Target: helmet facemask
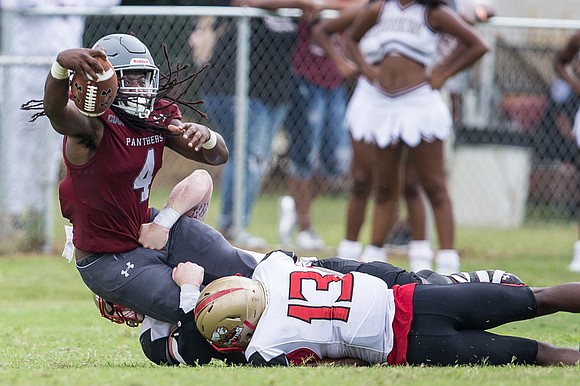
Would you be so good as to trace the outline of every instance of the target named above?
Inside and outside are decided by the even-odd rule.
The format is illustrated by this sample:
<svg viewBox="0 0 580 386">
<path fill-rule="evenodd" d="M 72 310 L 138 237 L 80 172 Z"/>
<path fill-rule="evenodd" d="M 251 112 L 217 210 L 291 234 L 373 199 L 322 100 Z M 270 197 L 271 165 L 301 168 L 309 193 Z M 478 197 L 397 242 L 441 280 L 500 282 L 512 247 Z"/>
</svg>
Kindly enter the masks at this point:
<svg viewBox="0 0 580 386">
<path fill-rule="evenodd" d="M 93 299 L 102 317 L 118 324 L 126 324 L 130 327 L 136 327 L 145 320 L 143 315 L 129 308 L 112 303 L 93 293 Z"/>
<path fill-rule="evenodd" d="M 116 69 L 119 85 L 117 96 L 112 105 L 130 114 L 142 119 L 147 119 L 153 110 L 159 85 L 159 71 L 156 67 L 141 70 L 131 67 L 127 68 Z M 132 75 L 137 74 L 144 74 L 144 80 L 141 85 L 136 86 L 126 81 L 128 74 Z"/>
</svg>

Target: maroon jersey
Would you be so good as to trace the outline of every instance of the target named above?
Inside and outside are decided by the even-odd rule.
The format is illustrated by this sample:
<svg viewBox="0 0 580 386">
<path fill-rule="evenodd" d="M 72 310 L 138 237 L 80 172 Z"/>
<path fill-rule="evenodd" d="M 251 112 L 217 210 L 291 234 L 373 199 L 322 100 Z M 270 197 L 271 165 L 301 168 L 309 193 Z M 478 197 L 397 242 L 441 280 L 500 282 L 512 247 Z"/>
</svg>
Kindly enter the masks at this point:
<svg viewBox="0 0 580 386">
<path fill-rule="evenodd" d="M 138 237 L 140 226 L 149 220 L 149 203 L 150 189 L 154 178 L 161 166 L 166 136 L 142 130 L 133 129 L 125 125 L 113 111 L 110 109 L 99 117 L 105 124 L 102 140 L 94 156 L 85 164 L 79 167 L 69 162 L 63 147 L 63 154 L 67 172 L 58 189 L 62 215 L 72 222 L 74 229 L 73 245 L 81 250 L 88 252 L 105 253 L 126 252 L 139 246 Z M 164 121 L 167 126 L 172 119 L 181 119 L 181 114 L 177 106 L 171 105 L 164 101 L 158 101 L 153 115 L 163 115 L 171 118 Z"/>
<path fill-rule="evenodd" d="M 298 41 L 293 55 L 292 66 L 294 72 L 314 84 L 327 89 L 335 89 L 341 86 L 343 81 L 341 76 L 332 60 L 326 56 L 322 48 L 314 43 L 311 36 L 311 25 L 301 22 L 298 28 Z"/>
</svg>

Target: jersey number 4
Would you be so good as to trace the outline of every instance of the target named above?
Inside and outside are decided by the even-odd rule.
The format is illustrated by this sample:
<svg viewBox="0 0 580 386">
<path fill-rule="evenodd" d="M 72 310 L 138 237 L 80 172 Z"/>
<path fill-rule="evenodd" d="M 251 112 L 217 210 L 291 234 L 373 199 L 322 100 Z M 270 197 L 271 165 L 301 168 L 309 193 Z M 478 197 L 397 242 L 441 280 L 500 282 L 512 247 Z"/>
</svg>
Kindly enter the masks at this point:
<svg viewBox="0 0 580 386">
<path fill-rule="evenodd" d="M 148 150 L 145 162 L 140 172 L 134 181 L 133 186 L 133 190 L 141 190 L 141 202 L 146 201 L 149 197 L 150 191 L 150 187 L 153 179 L 155 163 L 154 148 L 147 149 Z"/>
<path fill-rule="evenodd" d="M 289 300 L 307 301 L 307 298 L 303 292 L 304 288 L 302 283 L 306 280 L 314 280 L 316 284 L 316 291 L 328 291 L 331 283 L 336 283 L 340 285 L 340 294 L 334 302 L 348 302 L 352 301 L 353 291 L 353 278 L 352 274 L 347 274 L 343 276 L 323 275 L 315 271 L 297 271 L 290 274 L 290 283 Z M 289 304 L 288 309 L 288 316 L 310 323 L 315 319 L 322 320 L 337 320 L 347 322 L 349 317 L 350 308 L 343 306 L 314 306 L 294 304 Z"/>
</svg>

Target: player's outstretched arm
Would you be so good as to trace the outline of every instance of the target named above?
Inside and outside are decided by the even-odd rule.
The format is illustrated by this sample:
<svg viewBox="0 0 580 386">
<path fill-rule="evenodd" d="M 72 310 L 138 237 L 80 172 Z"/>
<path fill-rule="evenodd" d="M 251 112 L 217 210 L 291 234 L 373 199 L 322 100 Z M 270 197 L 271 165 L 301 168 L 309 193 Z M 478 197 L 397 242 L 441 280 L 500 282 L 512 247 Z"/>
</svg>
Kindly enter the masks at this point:
<svg viewBox="0 0 580 386">
<path fill-rule="evenodd" d="M 222 136 L 218 133 L 201 124 L 190 122 L 183 123 L 175 119 L 169 127 L 170 130 L 181 135 L 168 137 L 166 142 L 168 147 L 187 158 L 202 163 L 212 165 L 219 165 L 223 164 L 228 160 L 229 152 L 224 140 Z"/>
<path fill-rule="evenodd" d="M 106 56 L 102 51 L 91 49 L 78 48 L 66 50 L 59 53 L 46 80 L 43 102 L 45 113 L 50 120 L 53 127 L 58 133 L 69 136 L 83 136 L 92 134 L 101 124 L 99 119 L 90 118 L 84 115 L 80 112 L 69 98 L 69 71 L 86 73 L 92 77 L 97 78 L 97 74 L 103 71 L 101 64 L 97 61 L 96 57 L 101 57 L 106 60 Z"/>
</svg>

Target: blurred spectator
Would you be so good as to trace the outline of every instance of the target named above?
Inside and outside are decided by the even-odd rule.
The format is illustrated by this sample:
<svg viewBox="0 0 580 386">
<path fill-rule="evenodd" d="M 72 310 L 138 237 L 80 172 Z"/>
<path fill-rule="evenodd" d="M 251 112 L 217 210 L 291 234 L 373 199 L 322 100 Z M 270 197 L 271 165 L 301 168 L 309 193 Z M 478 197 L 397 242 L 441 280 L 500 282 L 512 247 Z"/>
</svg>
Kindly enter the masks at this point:
<svg viewBox="0 0 580 386">
<path fill-rule="evenodd" d="M 578 64 L 580 53 L 580 31 L 577 31 L 569 38 L 565 46 L 557 53 L 554 64 L 556 73 L 560 77 L 569 85 L 571 89 L 576 95 L 580 95 L 580 80 L 578 68 Z M 574 245 L 573 259 L 569 266 L 569 270 L 575 272 L 580 272 L 580 216 L 579 219 L 579 236 Z M 579 109 L 574 118 L 573 132 L 576 139 L 577 148 L 580 147 L 580 111 Z"/>
<path fill-rule="evenodd" d="M 52 229 L 52 213 L 53 189 L 57 181 L 60 161 L 60 142 L 62 137 L 52 130 L 47 119 L 39 119 L 29 123 L 31 112 L 20 110 L 21 105 L 27 101 L 42 99 L 44 82 L 50 65 L 23 64 L 10 67 L 5 72 L 6 83 L 2 85 L 4 89 L 9 90 L 11 97 L 5 99 L 2 136 L 6 170 L 5 182 L 0 190 L 3 196 L 4 209 L 7 220 L 5 232 L 18 231 L 10 236 L 12 241 L 23 242 L 22 248 L 36 250 L 41 247 L 50 249 L 49 240 L 45 239 L 46 232 Z M 3 16 L 3 55 L 26 57 L 55 57 L 63 49 L 81 46 L 85 20 L 83 16 L 60 15 L 42 16 L 26 15 L 26 11 L 41 7 L 109 7 L 119 4 L 118 0 L 0 0 Z"/>
<path fill-rule="evenodd" d="M 577 155 L 578 149 L 573 131 L 574 117 L 580 105 L 580 96 L 574 93 L 568 83 L 557 77 L 551 85 L 545 112 L 535 133 L 535 152 L 537 157 L 540 162 L 548 161 L 558 161 L 576 164 Z"/>
<path fill-rule="evenodd" d="M 311 218 L 311 207 L 316 194 L 321 191 L 313 186 L 319 177 L 329 180 L 345 177 L 350 161 L 350 151 L 347 134 L 343 122 L 346 109 L 346 93 L 342 77 L 333 61 L 327 57 L 322 49 L 312 40 L 311 29 L 317 19 L 303 17 L 298 28 L 298 42 L 293 55 L 292 68 L 297 78 L 297 89 L 292 99 L 291 113 L 286 121 L 290 144 L 289 155 L 290 160 L 288 189 L 294 203 L 288 198 L 284 197 L 281 203 L 290 202 L 288 206 L 280 205 L 280 238 L 285 244 L 290 239 L 293 227 L 283 225 L 289 224 L 288 217 L 295 216 L 297 225 L 296 246 L 301 249 L 316 250 L 324 247 L 325 243 L 313 229 Z M 324 8 L 339 10 L 351 5 L 365 2 L 360 0 L 324 1 Z"/>
<path fill-rule="evenodd" d="M 436 256 L 437 272 L 444 273 L 458 271 L 460 263 L 458 254 L 454 247 L 455 229 L 451 203 L 447 189 L 444 154 L 444 141 L 451 135 L 452 123 L 450 114 L 444 103 L 439 90 L 449 78 L 475 63 L 487 50 L 487 46 L 479 34 L 465 23 L 440 0 L 399 0 L 373 3 L 356 18 L 347 35 L 346 44 L 354 62 L 369 81 L 368 95 L 363 102 L 350 107 L 357 111 L 356 118 L 347 122 L 360 137 L 373 144 L 376 157 L 377 177 L 371 245 L 366 248 L 373 248 L 374 259 L 385 260 L 384 242 L 394 223 L 400 192 L 400 170 L 405 152 L 416 169 L 419 180 L 431 204 L 438 233 L 439 249 Z M 451 33 L 460 43 L 433 68 L 428 69 L 436 50 L 439 33 Z M 372 55 L 364 54 L 361 45 L 363 38 L 372 28 L 376 28 L 373 35 L 375 50 Z"/>
<path fill-rule="evenodd" d="M 195 60 L 202 62 L 213 52 L 209 60 L 211 67 L 204 71 L 203 90 L 204 105 L 210 119 L 217 129 L 223 136 L 230 151 L 230 159 L 222 171 L 221 180 L 221 207 L 217 225 L 226 238 L 238 244 L 254 248 L 266 245 L 265 239 L 248 234 L 246 229 L 250 221 L 252 209 L 270 160 L 272 140 L 288 114 L 290 93 L 293 88 L 290 69 L 292 52 L 296 41 L 296 29 L 292 19 L 273 15 L 262 18 L 252 18 L 251 23 L 249 97 L 245 156 L 244 175 L 234 176 L 237 158 L 235 144 L 236 119 L 236 81 L 237 27 L 235 22 L 224 20 L 213 21 L 207 19 L 200 23 L 190 38 Z M 274 10 L 283 7 L 309 9 L 316 7 L 314 3 L 308 1 L 262 0 L 215 1 L 215 5 L 246 6 Z M 234 185 L 235 177 L 243 178 L 244 184 L 242 215 L 242 229 L 234 229 L 233 218 Z M 215 47 L 210 47 L 215 41 Z"/>
<path fill-rule="evenodd" d="M 363 249 L 362 243 L 358 241 L 360 231 L 364 222 L 368 200 L 373 187 L 373 173 L 376 168 L 374 147 L 373 143 L 368 143 L 355 132 L 351 132 L 350 137 L 353 155 L 351 166 L 351 174 L 352 182 L 347 209 L 346 235 L 337 248 L 337 256 L 344 258 L 365 260 L 371 260 L 375 257 L 364 255 L 363 250 L 367 253 L 372 252 L 375 248 Z M 425 206 L 415 168 L 410 162 L 405 162 L 405 185 L 403 190 L 408 209 L 408 222 L 400 221 L 391 233 L 389 243 L 398 245 L 410 244 L 408 252 L 411 264 L 411 270 L 418 271 L 429 267 L 418 264 L 426 260 L 430 261 L 433 254 L 426 237 L 426 217 Z M 341 52 L 335 48 L 331 41 L 331 36 L 344 32 L 349 26 L 365 5 L 356 5 L 342 11 L 338 17 L 320 22 L 313 29 L 313 36 L 319 45 L 334 62 L 341 75 L 345 78 L 351 78 L 358 75 L 358 68 Z M 364 101 L 367 96 L 368 87 L 372 87 L 364 76 L 361 76 L 350 100 L 347 110 L 347 121 L 356 119 L 357 112 L 349 107 L 357 105 L 359 100 Z M 373 41 L 373 32 L 369 31 L 364 38 L 365 42 L 360 45 L 365 54 L 372 55 L 375 48 Z M 351 125 L 346 127 L 350 131 Z"/>
</svg>

